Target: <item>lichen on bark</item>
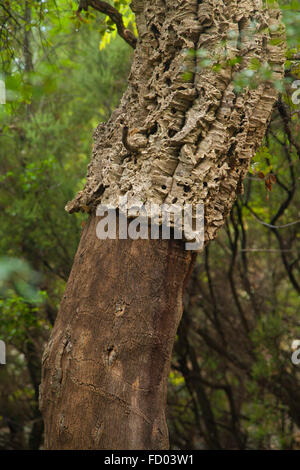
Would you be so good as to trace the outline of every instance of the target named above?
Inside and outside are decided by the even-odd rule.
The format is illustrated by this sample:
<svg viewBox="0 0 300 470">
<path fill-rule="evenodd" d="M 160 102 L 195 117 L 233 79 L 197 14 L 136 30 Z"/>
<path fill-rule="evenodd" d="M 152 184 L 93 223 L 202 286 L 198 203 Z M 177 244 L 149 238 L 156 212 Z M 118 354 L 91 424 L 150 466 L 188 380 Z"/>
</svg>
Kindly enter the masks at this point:
<svg viewBox="0 0 300 470">
<path fill-rule="evenodd" d="M 112 205 L 118 207 L 119 196 L 127 196 L 129 202 L 138 200 L 160 204 L 205 204 L 205 241 L 213 239 L 218 229 L 222 226 L 247 173 L 251 159 L 262 141 L 277 95 L 274 83 L 283 77 L 285 50 L 284 28 L 281 24 L 280 11 L 273 6 L 268 9 L 261 0 L 202 0 L 155 0 L 148 2 L 141 0 L 133 0 L 131 7 L 135 13 L 139 36 L 126 91 L 119 106 L 106 124 L 100 123 L 94 134 L 94 145 L 92 159 L 88 169 L 86 185 L 66 207 L 67 212 L 82 210 L 93 212 L 99 203 Z M 261 81 L 256 88 L 247 87 L 238 94 L 234 89 L 234 75 L 250 67 L 253 59 L 259 60 L 261 64 L 268 63 L 273 71 L 270 80 Z M 201 57 L 196 53 L 205 49 L 207 58 L 213 63 L 211 67 L 201 67 Z M 233 65 L 228 62 L 240 56 L 240 61 Z"/>
</svg>

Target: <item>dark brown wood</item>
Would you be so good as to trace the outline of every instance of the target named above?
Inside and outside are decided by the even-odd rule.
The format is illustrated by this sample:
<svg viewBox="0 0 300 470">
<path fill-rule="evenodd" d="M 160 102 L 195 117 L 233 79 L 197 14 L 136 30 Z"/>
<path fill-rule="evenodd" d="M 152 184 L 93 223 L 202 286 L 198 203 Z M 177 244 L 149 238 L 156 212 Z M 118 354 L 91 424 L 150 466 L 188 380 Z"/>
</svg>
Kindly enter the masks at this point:
<svg viewBox="0 0 300 470">
<path fill-rule="evenodd" d="M 193 257 L 191 252 L 185 251 L 183 242 L 172 240 L 99 240 L 96 236 L 97 217 L 91 216 L 84 230 L 60 309 L 50 340 L 43 357 L 43 377 L 41 389 L 41 407 L 45 422 L 47 449 L 167 449 L 169 445 L 165 414 L 167 382 L 173 345 L 177 329 L 182 313 L 182 295 Z"/>
</svg>

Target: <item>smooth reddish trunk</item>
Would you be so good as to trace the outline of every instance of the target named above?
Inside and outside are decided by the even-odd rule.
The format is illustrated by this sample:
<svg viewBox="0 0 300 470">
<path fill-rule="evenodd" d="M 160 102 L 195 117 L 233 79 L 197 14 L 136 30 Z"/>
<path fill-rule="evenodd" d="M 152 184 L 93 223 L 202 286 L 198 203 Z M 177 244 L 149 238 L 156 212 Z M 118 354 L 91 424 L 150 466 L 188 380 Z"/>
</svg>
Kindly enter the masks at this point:
<svg viewBox="0 0 300 470">
<path fill-rule="evenodd" d="M 43 378 L 41 390 L 41 407 L 45 421 L 46 449 L 167 449 L 169 445 L 165 414 L 167 384 L 172 350 L 177 328 L 182 314 L 182 294 L 192 263 L 192 253 L 184 250 L 184 242 L 171 240 L 99 240 L 96 236 L 97 217 L 91 216 L 84 230 L 57 319 L 43 359 Z"/>
</svg>

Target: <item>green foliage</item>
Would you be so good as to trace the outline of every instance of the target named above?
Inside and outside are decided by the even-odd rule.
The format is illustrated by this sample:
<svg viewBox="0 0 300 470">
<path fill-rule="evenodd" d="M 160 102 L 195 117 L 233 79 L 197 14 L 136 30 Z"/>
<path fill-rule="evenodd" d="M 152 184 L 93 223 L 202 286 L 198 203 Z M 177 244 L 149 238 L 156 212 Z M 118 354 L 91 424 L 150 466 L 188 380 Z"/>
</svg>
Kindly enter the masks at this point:
<svg viewBox="0 0 300 470">
<path fill-rule="evenodd" d="M 23 343 L 28 340 L 28 331 L 33 329 L 35 330 L 41 328 L 43 324 L 42 320 L 38 318 L 39 307 L 34 306 L 23 298 L 16 295 L 11 296 L 0 300 L 1 320 L 1 335 L 9 344 L 13 344 L 21 348 Z M 46 293 L 40 292 L 40 299 L 42 300 Z"/>
<path fill-rule="evenodd" d="M 15 292 L 28 301 L 34 303 L 38 303 L 42 300 L 34 286 L 37 284 L 40 279 L 40 275 L 31 269 L 29 265 L 21 259 L 15 258 L 2 257 L 0 260 L 0 296 L 4 297 L 10 295 L 10 292 Z"/>
</svg>

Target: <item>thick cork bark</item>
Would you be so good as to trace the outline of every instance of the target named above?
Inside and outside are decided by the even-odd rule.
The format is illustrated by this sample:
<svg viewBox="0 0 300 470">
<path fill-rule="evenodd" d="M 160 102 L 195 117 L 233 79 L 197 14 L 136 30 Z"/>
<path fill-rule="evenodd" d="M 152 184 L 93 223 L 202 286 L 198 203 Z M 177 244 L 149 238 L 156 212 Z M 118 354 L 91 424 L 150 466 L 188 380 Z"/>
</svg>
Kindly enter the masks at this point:
<svg viewBox="0 0 300 470">
<path fill-rule="evenodd" d="M 100 240 L 95 237 L 97 218 L 92 216 L 84 230 L 58 317 L 43 359 L 43 378 L 41 390 L 41 407 L 45 422 L 46 449 L 168 449 L 168 433 L 165 416 L 167 383 L 172 350 L 177 328 L 182 314 L 182 292 L 190 272 L 192 253 L 185 251 L 182 241 L 154 240 Z"/>
</svg>

